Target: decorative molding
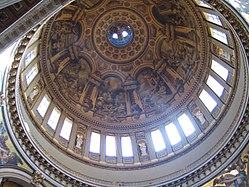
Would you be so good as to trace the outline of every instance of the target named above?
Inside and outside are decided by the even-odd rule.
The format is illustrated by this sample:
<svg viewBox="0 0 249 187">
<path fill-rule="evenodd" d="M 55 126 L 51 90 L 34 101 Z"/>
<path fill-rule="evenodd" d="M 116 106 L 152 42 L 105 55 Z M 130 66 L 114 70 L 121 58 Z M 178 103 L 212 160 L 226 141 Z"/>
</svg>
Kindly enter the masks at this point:
<svg viewBox="0 0 249 187">
<path fill-rule="evenodd" d="M 45 178 L 42 174 L 36 171 L 35 172 L 32 178 L 31 183 L 32 184 L 36 187 L 42 187 L 42 183 Z"/>
<path fill-rule="evenodd" d="M 15 41 L 17 40 L 24 35 L 31 29 L 35 27 L 36 25 L 40 24 L 59 10 L 74 0 L 51 0 L 49 1 L 42 1 L 39 3 L 19 19 L 1 33 L 0 38 L 0 52 L 9 46 Z"/>
<path fill-rule="evenodd" d="M 1 0 L 0 7 L 0 9 L 2 9 L 16 3 L 22 0 Z"/>
</svg>

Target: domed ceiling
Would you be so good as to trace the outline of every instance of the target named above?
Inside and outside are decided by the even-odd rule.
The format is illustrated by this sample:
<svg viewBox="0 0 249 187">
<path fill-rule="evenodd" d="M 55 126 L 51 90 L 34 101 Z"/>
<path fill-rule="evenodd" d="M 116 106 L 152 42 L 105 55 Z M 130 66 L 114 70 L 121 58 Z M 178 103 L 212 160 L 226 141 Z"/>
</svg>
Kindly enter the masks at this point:
<svg viewBox="0 0 249 187">
<path fill-rule="evenodd" d="M 82 185 L 87 183 L 94 186 L 153 186 L 192 186 L 193 182 L 197 186 L 220 172 L 223 166 L 233 159 L 246 140 L 248 126 L 239 127 L 247 103 L 248 91 L 248 68 L 239 39 L 232 27 L 225 18 L 210 6 L 202 1 L 182 0 L 175 1 L 157 0 L 94 0 L 77 0 L 63 8 L 41 26 L 32 38 L 28 34 L 21 43 L 9 74 L 8 101 L 15 129 L 24 145 L 25 152 L 51 181 L 56 178 L 57 182 L 63 185 L 68 184 Z M 18 99 L 17 95 L 24 99 Z"/>
<path fill-rule="evenodd" d="M 42 60 L 40 64 L 45 76 L 46 85 L 60 106 L 67 109 L 69 113 L 82 119 L 86 124 L 99 128 L 105 127 L 111 130 L 119 130 L 138 128 L 152 127 L 164 122 L 179 113 L 181 108 L 186 106 L 196 94 L 205 76 L 209 59 L 203 54 L 208 43 L 203 39 L 205 35 L 196 12 L 190 3 L 183 1 L 160 1 L 156 3 L 152 1 L 138 1 L 100 1 L 92 8 L 82 10 L 80 2 L 75 2 L 64 9 L 47 22 L 43 30 L 42 45 Z"/>
</svg>

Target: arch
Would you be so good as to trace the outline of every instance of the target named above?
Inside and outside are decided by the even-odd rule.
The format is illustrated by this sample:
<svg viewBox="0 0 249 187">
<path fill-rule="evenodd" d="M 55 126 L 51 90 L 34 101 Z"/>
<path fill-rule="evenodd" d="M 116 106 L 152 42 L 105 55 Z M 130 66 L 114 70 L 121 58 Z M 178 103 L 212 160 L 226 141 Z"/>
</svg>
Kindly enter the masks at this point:
<svg viewBox="0 0 249 187">
<path fill-rule="evenodd" d="M 14 168 L 8 167 L 3 167 L 5 168 L 0 168 L 0 174 L 1 178 L 6 179 L 8 179 L 8 181 L 19 182 L 24 187 L 35 187 L 31 184 L 32 178 L 32 174 L 22 170 Z"/>
</svg>

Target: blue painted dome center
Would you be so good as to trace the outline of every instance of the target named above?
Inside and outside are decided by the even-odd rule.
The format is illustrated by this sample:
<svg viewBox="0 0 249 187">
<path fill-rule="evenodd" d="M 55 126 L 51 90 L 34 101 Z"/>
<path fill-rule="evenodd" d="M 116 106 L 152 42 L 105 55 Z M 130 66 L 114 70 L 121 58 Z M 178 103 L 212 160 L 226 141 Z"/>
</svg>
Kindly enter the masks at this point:
<svg viewBox="0 0 249 187">
<path fill-rule="evenodd" d="M 133 32 L 130 26 L 126 24 L 122 23 L 116 23 L 112 25 L 111 26 L 108 30 L 108 39 L 111 44 L 117 47 L 124 47 L 131 43 L 131 42 L 133 38 Z"/>
</svg>

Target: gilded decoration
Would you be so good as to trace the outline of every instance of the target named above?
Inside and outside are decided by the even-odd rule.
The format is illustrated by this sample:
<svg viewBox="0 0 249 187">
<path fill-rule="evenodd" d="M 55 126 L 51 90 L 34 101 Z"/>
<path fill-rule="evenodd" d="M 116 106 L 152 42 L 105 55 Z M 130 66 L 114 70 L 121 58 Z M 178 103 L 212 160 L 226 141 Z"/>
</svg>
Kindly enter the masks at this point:
<svg viewBox="0 0 249 187">
<path fill-rule="evenodd" d="M 103 123 L 107 126 L 115 126 L 119 123 L 133 126 L 139 123 L 155 124 L 155 120 L 165 119 L 172 115 L 184 104 L 190 102 L 200 87 L 198 83 L 203 81 L 207 63 L 203 63 L 205 42 L 201 37 L 204 33 L 197 17 L 190 5 L 183 0 L 176 2 L 161 1 L 156 4 L 142 1 L 110 1 L 106 0 L 92 9 L 86 9 L 79 6 L 80 1 L 76 1 L 55 15 L 45 26 L 43 37 L 42 52 L 43 58 L 41 65 L 45 73 L 46 84 L 56 98 L 63 103 L 62 108 L 72 108 L 71 112 L 82 118 L 95 123 Z"/>
<path fill-rule="evenodd" d="M 8 166 L 19 167 L 24 169 L 28 171 L 32 171 L 20 155 L 19 153 L 14 146 L 10 137 L 7 132 L 6 126 L 6 122 L 3 118 L 3 112 L 1 108 L 0 110 L 0 167 L 3 166 Z"/>
<path fill-rule="evenodd" d="M 243 152 L 225 169 L 215 178 L 203 186 L 204 187 L 248 187 L 249 185 L 249 175 L 248 177 L 249 171 L 249 147 L 247 144 L 247 146 Z"/>
</svg>

